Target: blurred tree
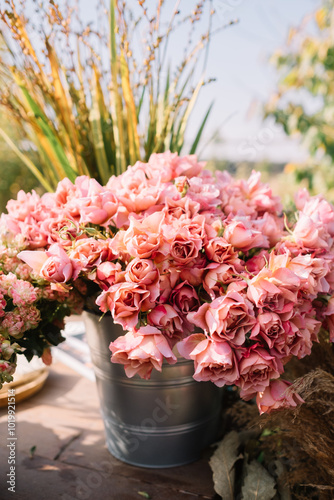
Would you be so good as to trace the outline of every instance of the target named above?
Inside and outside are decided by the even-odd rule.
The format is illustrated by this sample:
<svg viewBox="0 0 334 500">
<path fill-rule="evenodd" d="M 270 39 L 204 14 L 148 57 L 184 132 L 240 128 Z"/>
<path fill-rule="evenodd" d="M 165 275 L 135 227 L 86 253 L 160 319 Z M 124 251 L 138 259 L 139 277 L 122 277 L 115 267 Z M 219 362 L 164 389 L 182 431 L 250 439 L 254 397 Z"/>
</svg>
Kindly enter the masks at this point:
<svg viewBox="0 0 334 500">
<path fill-rule="evenodd" d="M 0 213 L 4 211 L 8 200 L 16 197 L 17 192 L 21 189 L 28 191 L 34 189 L 40 193 L 41 189 L 37 180 L 28 170 L 24 164 L 0 136 Z M 0 114 L 0 127 L 6 128 L 10 133 L 11 140 L 22 148 L 25 147 L 20 138 L 20 132 L 13 122 L 8 120 L 4 114 Z M 28 156 L 35 162 L 38 162 L 37 154 L 33 154 L 29 145 L 29 152 Z"/>
<path fill-rule="evenodd" d="M 265 110 L 266 116 L 273 116 L 277 122 L 283 125 L 285 132 L 289 135 L 301 135 L 304 143 L 310 154 L 310 160 L 303 165 L 287 165 L 287 172 L 294 171 L 298 181 L 305 179 L 311 190 L 327 189 L 334 191 L 334 9 L 334 0 L 323 0 L 322 6 L 313 15 L 306 17 L 299 28 L 290 30 L 286 48 L 275 53 L 272 59 L 278 71 L 280 78 L 276 94 L 272 97 Z"/>
</svg>

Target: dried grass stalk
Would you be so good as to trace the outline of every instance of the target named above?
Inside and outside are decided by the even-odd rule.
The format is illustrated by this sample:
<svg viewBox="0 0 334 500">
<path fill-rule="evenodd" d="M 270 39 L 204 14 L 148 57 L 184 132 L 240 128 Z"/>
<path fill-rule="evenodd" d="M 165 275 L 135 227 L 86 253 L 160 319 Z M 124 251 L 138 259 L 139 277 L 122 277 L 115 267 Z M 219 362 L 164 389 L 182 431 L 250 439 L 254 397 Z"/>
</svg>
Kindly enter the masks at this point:
<svg viewBox="0 0 334 500">
<path fill-rule="evenodd" d="M 295 409 L 278 411 L 261 418 L 261 425 L 273 430 L 274 434 L 264 440 L 264 447 L 278 455 L 287 466 L 286 480 L 293 490 L 295 498 L 299 499 L 314 498 L 328 500 L 334 498 L 334 375 L 318 368 L 296 380 L 292 387 L 301 395 L 306 403 Z"/>
</svg>

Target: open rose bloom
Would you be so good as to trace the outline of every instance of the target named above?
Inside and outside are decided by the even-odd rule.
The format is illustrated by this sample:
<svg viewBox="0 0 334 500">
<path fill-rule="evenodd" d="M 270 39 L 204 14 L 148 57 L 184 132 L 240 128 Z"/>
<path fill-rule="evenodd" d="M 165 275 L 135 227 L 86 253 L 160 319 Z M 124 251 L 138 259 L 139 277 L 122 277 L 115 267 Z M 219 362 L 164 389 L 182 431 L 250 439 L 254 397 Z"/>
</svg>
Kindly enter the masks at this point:
<svg viewBox="0 0 334 500">
<path fill-rule="evenodd" d="M 123 364 L 127 375 L 149 378 L 152 370 L 163 370 L 163 363 L 175 363 L 178 355 L 193 361 L 195 380 L 214 382 L 217 386 L 234 385 L 239 388 L 241 397 L 247 400 L 257 397 L 260 412 L 297 404 L 302 400 L 288 389 L 288 383 L 281 380 L 287 362 L 293 357 L 302 358 L 310 354 L 320 328 L 327 330 L 330 339 L 334 341 L 334 209 L 322 196 L 310 197 L 305 191 L 296 197 L 296 214 L 288 218 L 278 198 L 260 180 L 260 174 L 253 172 L 248 180 L 235 180 L 226 172 L 209 173 L 194 155 L 180 157 L 175 153 L 153 154 L 147 163 L 138 162 L 103 186 L 88 177 L 78 177 L 74 184 L 67 179 L 60 182 L 56 192 L 43 195 L 19 193 L 17 200 L 8 203 L 8 213 L 1 216 L 2 259 L 7 275 L 30 271 L 32 289 L 2 292 L 3 304 L 0 318 L 4 341 L 13 338 L 17 343 L 29 320 L 31 328 L 40 321 L 38 308 L 33 310 L 33 293 L 46 286 L 54 294 L 80 292 L 86 303 L 93 298 L 101 313 L 112 315 L 114 322 L 123 326 L 124 334 L 110 345 L 111 362 Z M 3 348 L 4 369 L 13 370 L 8 364 L 8 348 Z M 7 312 L 8 295 L 17 308 Z M 14 267 L 9 264 L 16 258 Z"/>
</svg>

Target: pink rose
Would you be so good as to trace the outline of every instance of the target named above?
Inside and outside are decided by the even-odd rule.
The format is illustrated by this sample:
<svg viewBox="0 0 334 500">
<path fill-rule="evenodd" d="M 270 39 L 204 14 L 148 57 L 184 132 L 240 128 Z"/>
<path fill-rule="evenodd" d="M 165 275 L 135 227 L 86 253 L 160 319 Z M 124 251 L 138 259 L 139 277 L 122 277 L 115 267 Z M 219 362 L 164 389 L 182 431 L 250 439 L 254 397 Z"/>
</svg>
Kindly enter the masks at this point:
<svg viewBox="0 0 334 500">
<path fill-rule="evenodd" d="M 271 381 L 269 386 L 265 388 L 265 390 L 257 394 L 256 401 L 260 414 L 269 413 L 274 410 L 281 408 L 290 408 L 295 407 L 305 402 L 297 393 L 290 389 L 291 383 L 280 379 Z"/>
<path fill-rule="evenodd" d="M 68 252 L 69 257 L 73 260 L 77 262 L 77 264 L 81 269 L 86 271 L 98 266 L 101 262 L 109 260 L 113 260 L 116 256 L 112 251 L 109 244 L 109 240 L 97 240 L 94 238 L 84 238 L 75 241 L 72 247 Z"/>
<path fill-rule="evenodd" d="M 203 329 L 205 332 L 209 332 L 212 338 L 216 341 L 227 340 L 234 345 L 240 346 L 245 342 L 246 334 L 251 331 L 256 323 L 256 321 L 251 303 L 245 297 L 239 293 L 234 291 L 229 291 L 226 295 L 219 297 L 210 303 L 203 304 L 196 312 L 189 313 L 187 317 L 188 321 Z"/>
<path fill-rule="evenodd" d="M 163 360 L 165 359 L 170 364 L 176 363 L 177 359 L 171 350 L 165 337 L 160 333 L 158 329 L 150 326 L 140 328 L 138 331 L 131 331 L 120 337 L 111 343 L 109 347 L 112 353 L 111 361 L 114 363 L 124 364 L 126 375 L 130 378 L 137 374 L 142 378 L 149 379 L 153 368 L 161 372 Z"/>
<path fill-rule="evenodd" d="M 247 272 L 251 274 L 257 274 L 268 264 L 269 260 L 269 252 L 266 250 L 261 250 L 260 252 L 250 259 L 249 260 L 248 259 L 246 264 Z"/>
<path fill-rule="evenodd" d="M 135 167 L 130 167 L 123 173 L 116 178 L 112 177 L 108 182 L 106 188 L 117 193 L 117 197 L 120 203 L 124 205 L 129 212 L 134 212 L 138 213 L 144 211 L 157 204 L 162 188 L 160 178 L 147 179 L 145 169 Z"/>
<path fill-rule="evenodd" d="M 73 261 L 69 257 L 60 244 L 52 244 L 47 252 L 37 251 L 24 251 L 19 253 L 18 257 L 31 266 L 34 272 L 52 283 L 66 283 L 71 279 L 75 280 L 78 276 L 80 272 L 80 267 Z"/>
<path fill-rule="evenodd" d="M 74 185 L 67 179 L 62 180 L 58 185 L 55 197 L 59 204 L 65 207 L 66 212 L 70 214 L 72 218 L 79 219 L 80 217 L 80 211 L 89 201 L 90 196 L 102 189 L 102 187 L 96 180 L 84 175 L 76 177 Z"/>
<path fill-rule="evenodd" d="M 220 294 L 223 286 L 232 282 L 235 282 L 235 276 L 236 272 L 235 268 L 231 265 L 227 263 L 223 264 L 212 263 L 208 265 L 204 278 L 202 281 L 203 287 L 213 301 Z"/>
<path fill-rule="evenodd" d="M 102 312 L 106 312 L 110 311 L 114 319 L 115 323 L 121 324 L 124 329 L 134 328 L 138 322 L 139 310 L 147 311 L 154 305 L 149 301 L 150 291 L 143 286 L 133 283 L 123 282 L 112 285 L 108 290 L 102 292 L 97 299 L 96 302 Z"/>
<path fill-rule="evenodd" d="M 76 188 L 74 184 L 67 178 L 65 178 L 59 182 L 57 186 L 57 188 L 54 194 L 54 199 L 57 205 L 63 206 L 64 205 L 70 200 L 75 197 L 76 193 Z"/>
<path fill-rule="evenodd" d="M 186 232 L 193 237 L 200 238 L 202 242 L 206 241 L 208 237 L 212 237 L 216 235 L 216 231 L 212 229 L 210 225 L 206 224 L 206 220 L 205 216 L 201 214 L 198 214 L 190 219 L 183 219 L 181 223 L 179 220 L 179 227 L 182 231 Z M 174 223 L 175 225 L 175 220 Z"/>
<path fill-rule="evenodd" d="M 239 258 L 238 259 L 238 254 L 233 247 L 233 246 L 226 241 L 225 238 L 219 237 L 215 237 L 208 242 L 205 246 L 205 251 L 207 256 L 209 260 L 222 264 L 229 264 L 235 267 L 235 266 L 241 270 L 241 262 Z"/>
<path fill-rule="evenodd" d="M 162 244 L 161 226 L 164 216 L 160 211 L 148 216 L 142 220 L 138 220 L 130 216 L 130 224 L 129 229 L 125 232 L 123 241 L 128 253 L 132 256 L 142 258 L 148 258 L 157 253 Z"/>
<path fill-rule="evenodd" d="M 318 250 L 323 248 L 327 250 L 332 243 L 332 239 L 327 232 L 326 229 L 321 221 L 317 222 L 313 221 L 312 218 L 304 213 L 301 213 L 292 233 L 291 238 L 299 245 L 304 248 Z"/>
<path fill-rule="evenodd" d="M 41 248 L 46 246 L 48 241 L 48 236 L 42 228 L 40 223 L 34 223 L 32 224 L 24 222 L 19 222 L 18 224 L 23 238 L 24 238 L 26 244 L 26 248 L 32 249 L 36 249 Z"/>
<path fill-rule="evenodd" d="M 37 210 L 40 203 L 40 197 L 33 189 L 32 193 L 26 193 L 22 190 L 20 190 L 17 195 L 17 200 L 8 200 L 6 207 L 9 215 L 10 215 L 18 221 L 24 222 L 29 217 Z"/>
<path fill-rule="evenodd" d="M 104 190 L 101 186 L 101 191 L 99 192 L 92 193 L 85 198 L 78 199 L 77 201 L 80 211 L 80 222 L 84 224 L 90 223 L 98 225 L 103 224 L 110 220 L 116 213 L 118 208 L 118 201 L 113 193 L 108 190 Z"/>
<path fill-rule="evenodd" d="M 227 224 L 224 233 L 224 239 L 233 246 L 239 250 L 246 252 L 253 248 L 259 247 L 264 248 L 269 248 L 269 243 L 267 237 L 263 235 L 260 230 L 255 230 L 248 219 L 244 218 L 242 219 L 244 220 L 234 219 Z"/>
<path fill-rule="evenodd" d="M 193 202 L 189 197 L 185 196 L 177 200 L 167 198 L 165 202 L 165 206 L 164 210 L 166 222 L 170 222 L 174 220 L 192 219 L 199 211 L 200 207 L 199 203 Z"/>
<path fill-rule="evenodd" d="M 294 316 L 289 321 L 284 324 L 287 335 L 287 347 L 286 349 L 287 355 L 294 355 L 300 359 L 311 353 L 312 345 L 314 341 L 318 341 L 317 336 L 321 326 L 321 322 L 315 319 L 315 311 L 312 307 L 312 303 L 309 301 L 309 310 L 305 312 L 300 309 L 295 311 Z M 303 303 L 302 307 L 306 308 L 308 303 Z"/>
<path fill-rule="evenodd" d="M 294 196 L 294 198 L 295 204 L 297 209 L 301 211 L 309 200 L 310 199 L 310 195 L 307 189 L 305 188 L 301 188 L 303 189 L 299 189 Z"/>
<path fill-rule="evenodd" d="M 115 263 L 106 261 L 98 265 L 96 269 L 96 274 L 94 277 L 95 280 L 100 286 L 103 290 L 108 290 L 110 286 L 114 284 L 117 280 L 117 275 L 121 272 L 122 268 L 121 264 L 119 262 Z"/>
<path fill-rule="evenodd" d="M 202 334 L 194 334 L 177 344 L 178 349 L 182 357 L 194 360 L 195 372 L 193 378 L 198 381 L 210 381 L 219 387 L 226 385 L 231 385 L 235 384 L 239 377 L 238 366 L 234 353 L 228 342 L 215 342 Z"/>
<path fill-rule="evenodd" d="M 158 297 L 160 292 L 159 287 L 159 272 L 154 263 L 148 259 L 144 259 L 136 258 L 128 263 L 124 276 L 126 281 L 140 284 L 145 286 L 149 290 L 151 295 L 151 298 L 154 302 Z"/>
<path fill-rule="evenodd" d="M 48 244 L 58 243 L 64 246 L 71 246 L 72 242 L 79 232 L 79 226 L 78 222 L 73 219 L 71 219 L 69 215 L 60 213 L 57 217 L 51 219 L 47 219 L 41 223 L 41 229 L 47 236 L 47 240 Z"/>
<path fill-rule="evenodd" d="M 205 166 L 205 162 L 198 162 L 196 155 L 186 155 L 188 156 L 178 157 L 175 168 L 175 177 L 184 176 L 189 178 L 193 177 L 198 176 Z"/>
<path fill-rule="evenodd" d="M 273 312 L 269 311 L 263 311 L 262 313 L 258 314 L 257 318 L 259 331 L 255 329 L 251 335 L 251 339 L 256 339 L 260 337 L 264 340 L 270 349 L 274 347 L 278 342 L 278 344 L 285 343 L 285 330 L 283 324 L 279 315 Z"/>
<path fill-rule="evenodd" d="M 206 210 L 210 211 L 213 210 L 221 204 L 221 200 L 219 199 L 220 193 L 219 189 L 215 186 L 215 180 L 211 177 L 211 173 L 208 176 L 194 177 L 188 180 L 187 196 L 188 196 L 194 201 L 200 204 L 202 210 Z"/>
<path fill-rule="evenodd" d="M 317 223 L 321 223 L 325 228 L 327 232 L 330 236 L 334 236 L 334 209 L 333 205 L 323 198 L 322 195 L 317 195 L 319 196 L 312 197 L 306 202 L 303 208 L 303 213 L 311 217 L 312 220 Z"/>
<path fill-rule="evenodd" d="M 283 235 L 284 227 L 284 218 L 275 216 L 267 212 L 265 212 L 262 217 L 261 232 L 268 238 L 270 247 L 274 247 L 281 239 Z"/>
<path fill-rule="evenodd" d="M 270 380 L 278 378 L 283 371 L 283 366 L 279 359 L 271 355 L 264 349 L 255 345 L 249 349 L 237 351 L 239 363 L 239 369 L 240 377 L 237 384 L 241 389 L 241 397 L 246 400 L 250 399 L 254 396 L 256 392 L 262 392 L 270 385 Z"/>
<path fill-rule="evenodd" d="M 216 171 L 217 182 L 217 186 L 220 191 L 220 196 L 222 208 L 224 213 L 229 216 L 231 214 L 235 215 L 241 213 L 255 217 L 257 216 L 256 208 L 254 204 L 242 193 L 238 182 L 234 181 L 230 174 L 225 171 Z"/>
<path fill-rule="evenodd" d="M 324 258 L 315 258 L 313 255 L 309 254 L 304 255 L 300 254 L 290 260 L 287 267 L 298 276 L 301 282 L 301 289 L 308 294 L 313 296 L 315 298 L 318 293 L 324 293 L 326 294 L 330 292 L 330 285 L 326 279 L 329 272 L 329 264 Z"/>
<path fill-rule="evenodd" d="M 261 173 L 259 172 L 253 171 L 248 180 L 241 180 L 236 183 L 240 190 L 240 193 L 247 203 L 254 207 L 258 214 L 269 213 L 281 213 L 282 207 L 278 196 L 274 196 L 271 189 L 268 185 L 261 182 Z"/>
<path fill-rule="evenodd" d="M 181 337 L 183 332 L 182 321 L 179 315 L 173 307 L 167 304 L 156 306 L 147 316 L 148 323 L 153 326 L 157 327 L 162 333 L 168 337 L 173 340 L 179 340 Z"/>
<path fill-rule="evenodd" d="M 34 273 L 38 275 L 40 274 L 41 269 L 48 258 L 48 255 L 46 251 L 30 250 L 25 250 L 19 253 L 18 253 L 17 257 L 30 266 Z"/>
<path fill-rule="evenodd" d="M 175 236 L 171 244 L 170 253 L 172 258 L 176 264 L 186 266 L 197 257 L 202 246 L 202 239 L 196 236 L 191 235 L 191 233 L 185 230 L 180 230 Z"/>
<path fill-rule="evenodd" d="M 169 302 L 169 297 L 176 284 L 179 280 L 179 275 L 178 271 L 174 268 L 170 267 L 170 269 L 168 265 L 160 269 L 160 283 L 159 281 L 160 293 L 159 302 L 164 303 Z M 166 265 L 166 262 L 162 263 Z"/>
<path fill-rule="evenodd" d="M 68 282 L 71 278 L 76 279 L 79 273 L 79 269 L 77 267 L 66 254 L 62 247 L 58 246 L 54 249 L 56 253 L 50 253 L 54 250 L 51 248 L 56 246 L 56 244 L 51 246 L 47 254 L 51 255 L 45 262 L 40 271 L 40 275 L 45 279 L 53 283 L 64 283 Z"/>
<path fill-rule="evenodd" d="M 247 292 L 248 298 L 258 307 L 265 307 L 274 312 L 281 313 L 291 312 L 298 299 L 297 295 L 300 284 L 300 280 L 297 275 L 285 267 L 272 270 L 269 268 L 264 268 L 255 276 L 250 280 Z"/>
<path fill-rule="evenodd" d="M 203 281 L 203 277 L 205 273 L 207 265 L 207 260 L 203 254 L 199 252 L 199 255 L 191 262 L 191 266 L 187 267 L 182 267 L 180 272 L 179 277 L 181 281 L 187 281 L 191 286 L 197 287 L 201 285 Z"/>
<path fill-rule="evenodd" d="M 155 177 L 161 178 L 162 183 L 167 183 L 174 179 L 176 175 L 175 170 L 178 163 L 178 153 L 171 153 L 170 151 L 166 151 L 162 153 L 154 153 L 151 155 L 147 164 L 137 162 L 134 169 L 138 163 L 138 168 L 142 169 L 150 179 Z"/>
<path fill-rule="evenodd" d="M 159 272 L 155 265 L 151 260 L 147 259 L 141 259 L 137 257 L 131 261 L 127 266 L 125 274 L 125 279 L 130 282 L 133 282 L 142 284 L 149 285 L 156 282 L 159 277 Z"/>
<path fill-rule="evenodd" d="M 19 221 L 15 220 L 15 218 L 7 214 L 3 213 L 0 216 L 0 224 L 2 237 L 2 241 L 11 244 L 19 238 L 21 245 L 24 243 L 24 238 L 21 234 L 21 230 L 20 228 Z"/>
<path fill-rule="evenodd" d="M 191 284 L 185 281 L 180 283 L 174 288 L 169 297 L 169 301 L 178 312 L 185 318 L 189 312 L 197 310 L 200 305 L 200 302 L 197 293 L 195 289 Z"/>
<path fill-rule="evenodd" d="M 59 184 L 55 195 L 56 199 L 70 215 L 75 218 L 80 218 L 80 223 L 102 224 L 107 222 L 116 212 L 118 208 L 118 201 L 112 191 L 103 187 L 94 179 L 87 176 L 78 176 L 75 181 L 75 185 L 69 182 L 63 181 Z"/>
</svg>

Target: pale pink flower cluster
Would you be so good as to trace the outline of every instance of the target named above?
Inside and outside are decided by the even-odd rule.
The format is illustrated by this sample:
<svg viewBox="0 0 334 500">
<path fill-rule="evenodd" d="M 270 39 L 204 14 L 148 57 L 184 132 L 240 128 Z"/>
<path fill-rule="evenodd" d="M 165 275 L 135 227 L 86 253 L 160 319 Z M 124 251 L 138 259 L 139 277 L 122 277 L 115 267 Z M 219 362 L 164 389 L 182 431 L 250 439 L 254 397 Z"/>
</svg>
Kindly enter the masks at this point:
<svg viewBox="0 0 334 500">
<path fill-rule="evenodd" d="M 20 351 L 19 346 L 16 341 L 24 336 L 24 332 L 37 326 L 41 320 L 39 311 L 34 304 L 38 298 L 38 290 L 30 283 L 20 279 L 11 271 L 8 275 L 0 273 L 0 388 L 3 382 L 8 382 L 12 380 L 12 376 L 15 371 L 16 365 L 15 353 Z"/>
<path fill-rule="evenodd" d="M 33 219 L 30 210 L 34 204 L 34 210 L 39 213 L 38 203 L 40 199 L 36 194 L 26 195 L 21 191 L 16 202 L 12 200 L 8 203 L 9 210 L 18 210 L 16 222 L 12 214 L 10 219 L 3 214 L 0 233 L 0 379 L 0 389 L 4 382 L 12 381 L 17 362 L 16 353 L 23 354 L 30 360 L 33 355 L 39 355 L 45 363 L 50 363 L 51 353 L 49 348 L 50 342 L 56 344 L 63 339 L 60 334 L 60 330 L 64 327 L 63 318 L 73 312 L 81 312 L 83 304 L 82 296 L 70 287 L 62 286 L 58 283 L 51 283 L 33 273 L 31 267 L 17 257 L 18 252 L 26 247 L 27 243 L 20 233 L 10 232 L 18 230 L 18 222 L 24 218 L 32 224 Z M 27 248 L 32 248 L 30 244 Z"/>
<path fill-rule="evenodd" d="M 16 351 L 19 347 L 18 344 L 12 343 L 4 337 L 5 336 L 0 335 L 0 386 L 4 382 L 9 382 L 12 380 L 12 376 L 15 371 L 16 363 L 11 360 Z"/>
<path fill-rule="evenodd" d="M 29 282 L 18 279 L 15 274 L 9 273 L 8 275 L 0 274 L 0 327 L 2 336 L 8 334 L 14 337 L 23 336 L 24 331 L 36 327 L 40 320 L 39 314 L 33 303 L 37 300 L 38 294 L 38 290 Z M 9 302 L 12 304 L 9 310 L 7 306 Z"/>
<path fill-rule="evenodd" d="M 296 403 L 299 397 L 285 394 L 286 383 L 280 380 L 285 364 L 294 356 L 301 358 L 310 353 L 321 326 L 328 329 L 334 341 L 334 207 L 320 196 L 314 197 L 303 191 L 296 196 L 296 220 L 286 221 L 280 201 L 267 185 L 261 183 L 259 173 L 253 172 L 248 180 L 235 180 L 225 172 L 210 173 L 193 155 L 182 157 L 169 152 L 152 155 L 148 163 L 138 162 L 121 175 L 110 179 L 105 187 L 86 177 L 78 177 L 73 185 L 67 178 L 60 182 L 56 192 L 39 197 L 20 192 L 17 201 L 8 203 L 8 213 L 1 218 L 2 234 L 10 235 L 7 241 L 24 241 L 24 250 L 18 256 L 32 268 L 38 279 L 49 282 L 53 290 L 75 286 L 83 279 L 87 286 L 86 299 L 96 293 L 96 303 L 101 312 L 111 314 L 127 333 L 111 344 L 112 361 L 123 364 L 128 376 L 138 375 L 148 379 L 153 369 L 161 370 L 163 362 L 176 363 L 175 345 L 181 355 L 194 361 L 194 378 L 199 381 L 212 381 L 218 386 L 237 385 L 242 398 L 249 399 L 257 395 L 260 412 Z"/>
</svg>

